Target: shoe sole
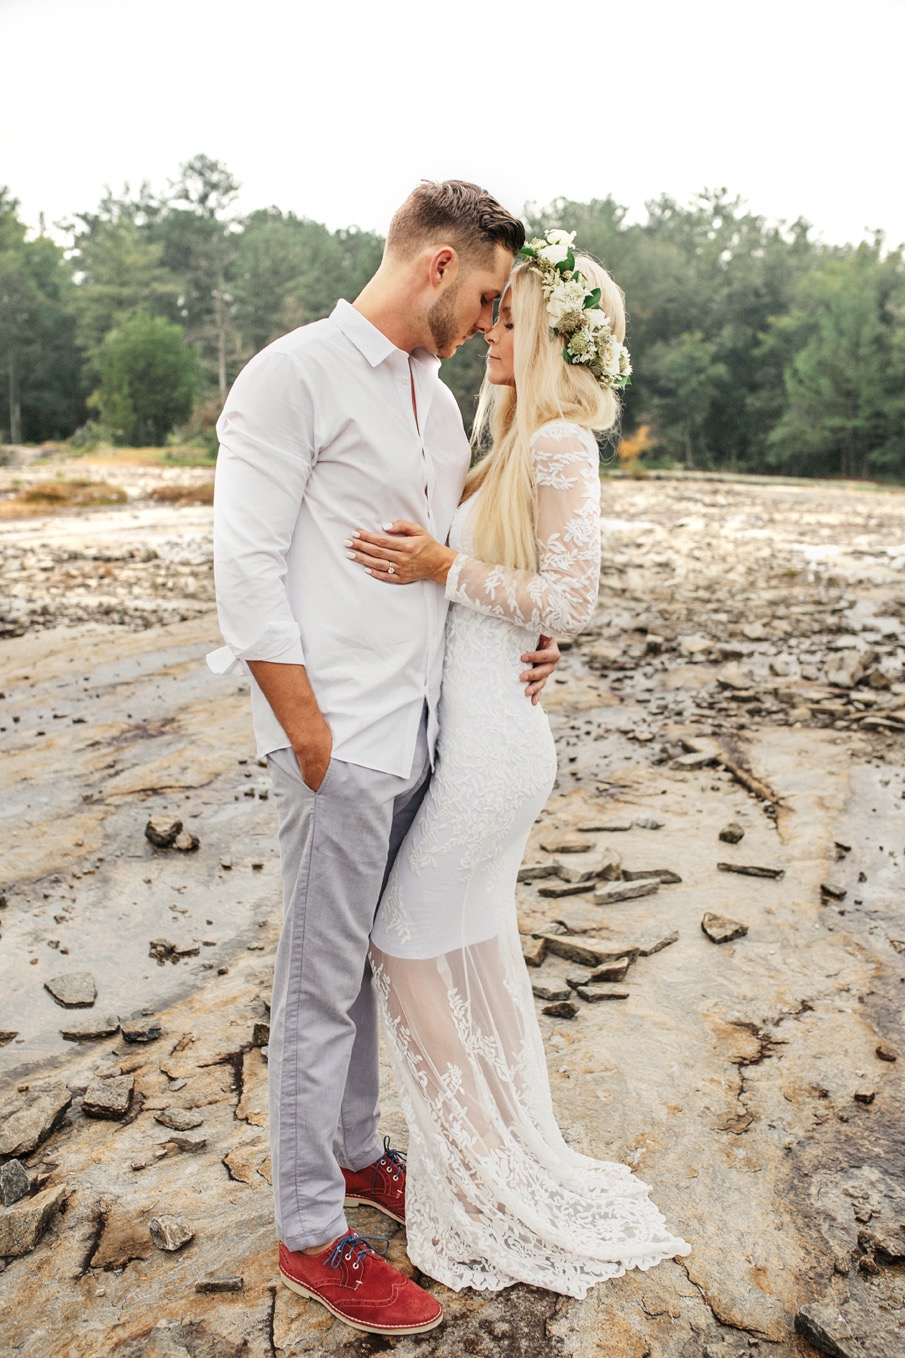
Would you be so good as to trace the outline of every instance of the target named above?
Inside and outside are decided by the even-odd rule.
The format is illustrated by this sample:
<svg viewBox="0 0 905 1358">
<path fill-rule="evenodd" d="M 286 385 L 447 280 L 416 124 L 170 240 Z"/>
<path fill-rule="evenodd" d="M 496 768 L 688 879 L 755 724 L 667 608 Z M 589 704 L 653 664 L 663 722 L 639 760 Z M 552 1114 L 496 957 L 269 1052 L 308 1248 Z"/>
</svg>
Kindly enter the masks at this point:
<svg viewBox="0 0 905 1358">
<path fill-rule="evenodd" d="M 363 1206 L 372 1208 L 401 1224 L 405 1225 L 405 1218 L 396 1214 L 388 1207 L 380 1204 L 370 1198 L 359 1197 L 355 1196 L 346 1196 L 344 1199 L 344 1206 Z"/>
<path fill-rule="evenodd" d="M 361 1332 L 379 1334 L 387 1336 L 401 1336 L 425 1333 L 432 1330 L 442 1322 L 443 1316 L 442 1310 L 435 1319 L 425 1324 L 417 1326 L 394 1327 L 377 1325 L 366 1325 L 350 1318 L 334 1307 L 319 1294 L 305 1287 L 281 1272 L 280 1277 L 285 1286 L 301 1297 L 313 1300 L 320 1304 L 334 1316 L 349 1327 Z"/>
</svg>

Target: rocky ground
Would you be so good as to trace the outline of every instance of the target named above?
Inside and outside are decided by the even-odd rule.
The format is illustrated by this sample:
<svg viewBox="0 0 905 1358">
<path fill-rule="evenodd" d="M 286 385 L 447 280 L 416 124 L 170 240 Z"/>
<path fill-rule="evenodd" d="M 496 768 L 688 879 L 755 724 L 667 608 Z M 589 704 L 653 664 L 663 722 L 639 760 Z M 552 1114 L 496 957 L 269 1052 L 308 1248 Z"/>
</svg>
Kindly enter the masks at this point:
<svg viewBox="0 0 905 1358">
<path fill-rule="evenodd" d="M 81 1358 L 275 1358 L 376 1354 L 554 1358 L 737 1358 L 742 1354 L 891 1358 L 905 1351 L 905 1191 L 903 805 L 905 494 L 844 486 L 690 480 L 604 481 L 604 578 L 594 627 L 566 653 L 547 703 L 560 749 L 560 782 L 532 835 L 519 884 L 518 912 L 560 1120 L 572 1145 L 634 1166 L 692 1254 L 598 1288 L 582 1303 L 521 1287 L 491 1298 L 434 1288 L 448 1310 L 444 1327 L 418 1339 L 385 1341 L 356 1334 L 275 1283 L 265 1110 L 268 978 L 278 926 L 278 875 L 267 776 L 254 757 L 243 685 L 208 677 L 202 655 L 219 641 L 211 601 L 209 507 L 152 501 L 160 476 L 142 469 L 122 506 L 0 522 L 0 747 L 3 753 L 0 1039 L 0 1333 L 4 1353 Z M 361 1231 L 390 1236 L 390 1258 L 406 1266 L 404 1229 L 365 1209 L 349 1217 Z M 404 1129 L 388 1078 L 385 1129 L 404 1142 Z"/>
</svg>

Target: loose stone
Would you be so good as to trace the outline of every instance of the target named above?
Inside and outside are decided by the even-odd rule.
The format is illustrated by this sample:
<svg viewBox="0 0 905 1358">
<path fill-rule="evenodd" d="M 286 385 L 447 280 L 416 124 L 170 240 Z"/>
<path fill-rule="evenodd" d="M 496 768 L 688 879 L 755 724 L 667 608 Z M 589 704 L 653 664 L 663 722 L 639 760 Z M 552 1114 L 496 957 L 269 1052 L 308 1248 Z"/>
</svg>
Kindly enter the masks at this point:
<svg viewBox="0 0 905 1358">
<path fill-rule="evenodd" d="M 578 826 L 579 831 L 594 833 L 596 832 L 617 833 L 630 831 L 636 822 L 629 820 L 614 820 L 604 818 L 586 822 Z"/>
<path fill-rule="evenodd" d="M 196 1111 L 177 1107 L 169 1107 L 155 1114 L 155 1121 L 161 1125 L 177 1131 L 187 1131 L 202 1125 L 204 1120 Z"/>
<path fill-rule="evenodd" d="M 635 818 L 634 825 L 640 828 L 650 830 L 658 830 L 664 828 L 665 822 L 653 816 L 644 816 Z"/>
<path fill-rule="evenodd" d="M 0 1127 L 0 1160 L 29 1154 L 49 1136 L 62 1120 L 72 1103 L 72 1095 L 66 1086 L 41 1094 L 32 1104 L 14 1113 Z"/>
<path fill-rule="evenodd" d="M 554 873 L 563 881 L 570 883 L 592 883 L 597 880 L 618 880 L 622 875 L 622 858 L 614 849 L 586 855 L 570 860 L 554 860 Z M 547 894 L 543 886 L 540 890 L 541 895 Z"/>
<path fill-rule="evenodd" d="M 860 1089 L 855 1091 L 853 1096 L 856 1101 L 863 1104 L 868 1105 L 872 1104 L 876 1096 L 876 1091 L 869 1089 Z"/>
<path fill-rule="evenodd" d="M 527 966 L 539 967 L 544 960 L 547 949 L 547 941 L 543 938 L 538 938 L 521 935 L 520 939 L 523 957 Z"/>
<path fill-rule="evenodd" d="M 748 926 L 744 924 L 708 911 L 703 917 L 701 923 L 701 928 L 714 943 L 724 943 L 745 936 L 748 931 Z"/>
<path fill-rule="evenodd" d="M 164 816 L 157 816 L 149 819 L 145 828 L 146 838 L 157 847 L 167 848 L 172 847 L 184 826 L 180 819 Z"/>
<path fill-rule="evenodd" d="M 147 1043 L 160 1038 L 162 1031 L 159 1021 L 149 1018 L 130 1020 L 121 1023 L 120 1030 L 123 1038 L 129 1043 Z"/>
<path fill-rule="evenodd" d="M 252 1045 L 255 1047 L 264 1047 L 269 1045 L 270 1037 L 270 1024 L 266 1022 L 260 1021 L 253 1024 L 252 1037 Z"/>
<path fill-rule="evenodd" d="M 847 895 L 847 890 L 837 885 L 829 883 L 824 883 L 820 885 L 821 896 L 825 899 L 836 901 L 843 901 Z"/>
<path fill-rule="evenodd" d="M 570 990 L 568 986 L 564 987 L 548 986 L 535 983 L 532 986 L 533 995 L 538 999 L 547 1002 L 557 1002 L 570 999 Z"/>
<path fill-rule="evenodd" d="M 109 1016 L 105 1019 L 99 1018 L 77 1022 L 60 1029 L 63 1038 L 70 1041 L 87 1041 L 107 1038 L 113 1036 L 119 1031 L 119 1021 L 117 1016 Z"/>
<path fill-rule="evenodd" d="M 594 967 L 607 960 L 608 952 L 607 946 L 602 940 L 592 939 L 581 940 L 569 935 L 549 934 L 540 935 L 545 941 L 547 951 L 579 965 Z"/>
<path fill-rule="evenodd" d="M 134 1089 L 134 1078 L 130 1073 L 106 1079 L 98 1078 L 93 1079 L 86 1090 L 82 1105 L 82 1112 L 91 1117 L 112 1120 L 120 1120 L 126 1116 L 129 1110 Z"/>
<path fill-rule="evenodd" d="M 194 1136 L 178 1132 L 167 1140 L 166 1145 L 172 1146 L 181 1151 L 189 1153 L 197 1153 L 207 1146 L 207 1139 L 204 1135 Z"/>
<path fill-rule="evenodd" d="M 47 1188 L 34 1196 L 22 1199 L 0 1213 L 0 1258 L 20 1257 L 31 1252 L 36 1246 L 67 1197 L 67 1189 L 60 1185 Z"/>
<path fill-rule="evenodd" d="M 737 822 L 731 822 L 719 832 L 719 839 L 724 842 L 732 844 L 739 843 L 744 836 L 744 830 Z"/>
<path fill-rule="evenodd" d="M 240 1275 L 235 1276 L 212 1278 L 195 1283 L 195 1291 L 199 1293 L 233 1293 L 242 1291 L 244 1287 L 244 1278 Z"/>
<path fill-rule="evenodd" d="M 583 1000 L 590 1003 L 608 1000 L 627 1000 L 630 996 L 630 991 L 614 986 L 609 986 L 604 984 L 578 988 L 575 993 Z"/>
<path fill-rule="evenodd" d="M 60 1006 L 70 1008 L 92 1007 L 97 997 L 97 991 L 93 976 L 88 972 L 67 974 L 44 981 L 44 987 Z"/>
<path fill-rule="evenodd" d="M 625 955 L 607 962 L 590 974 L 589 981 L 593 983 L 604 981 L 618 982 L 623 980 L 633 960 Z"/>
<path fill-rule="evenodd" d="M 682 882 L 681 876 L 672 870 L 666 869 L 634 870 L 625 869 L 622 874 L 623 880 L 630 882 L 655 879 L 662 884 L 677 884 Z"/>
<path fill-rule="evenodd" d="M 897 1052 L 888 1042 L 880 1042 L 875 1049 L 875 1053 L 878 1058 L 886 1062 L 895 1062 L 897 1059 Z"/>
<path fill-rule="evenodd" d="M 548 862 L 542 863 L 524 864 L 520 867 L 517 876 L 517 881 L 521 883 L 529 883 L 547 878 L 557 874 L 557 864 Z"/>
<path fill-rule="evenodd" d="M 152 1241 L 161 1250 L 171 1252 L 179 1250 L 191 1241 L 194 1237 L 194 1233 L 182 1219 L 173 1215 L 166 1214 L 150 1219 L 149 1228 Z"/>
<path fill-rule="evenodd" d="M 767 879 L 778 880 L 784 878 L 784 869 L 761 866 L 733 864 L 718 861 L 717 866 L 718 870 L 725 872 Z"/>
<path fill-rule="evenodd" d="M 183 852 L 193 852 L 197 851 L 200 845 L 200 839 L 196 836 L 183 828 L 173 841 L 173 847 Z"/>
<path fill-rule="evenodd" d="M 569 1000 L 561 1000 L 544 1006 L 541 1011 L 545 1015 L 557 1018 L 574 1019 L 578 1011 L 576 1006 Z"/>
<path fill-rule="evenodd" d="M 30 1181 L 26 1170 L 19 1160 L 13 1159 L 0 1166 L 0 1193 L 4 1207 L 9 1207 L 29 1194 L 30 1187 Z"/>
<path fill-rule="evenodd" d="M 594 904 L 605 905 L 617 902 L 639 898 L 656 893 L 660 887 L 659 880 L 647 880 L 630 883 L 610 883 L 596 887 L 594 893 Z"/>
</svg>

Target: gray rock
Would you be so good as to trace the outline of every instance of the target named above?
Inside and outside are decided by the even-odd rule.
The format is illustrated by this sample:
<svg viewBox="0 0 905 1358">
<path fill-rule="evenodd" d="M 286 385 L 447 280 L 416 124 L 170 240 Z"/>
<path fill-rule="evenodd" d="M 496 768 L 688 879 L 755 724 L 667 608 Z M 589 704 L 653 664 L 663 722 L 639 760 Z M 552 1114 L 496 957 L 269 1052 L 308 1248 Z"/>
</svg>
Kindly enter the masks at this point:
<svg viewBox="0 0 905 1358">
<path fill-rule="evenodd" d="M 823 1302 L 802 1307 L 795 1315 L 795 1331 L 809 1342 L 821 1353 L 833 1358 L 860 1358 L 861 1346 L 852 1334 L 850 1327 L 836 1306 Z"/>
<path fill-rule="evenodd" d="M 748 931 L 748 926 L 728 918 L 716 914 L 712 912 L 706 912 L 702 919 L 701 928 L 714 943 L 724 943 L 745 936 Z"/>
<path fill-rule="evenodd" d="M 161 1125 L 180 1132 L 188 1131 L 202 1125 L 204 1120 L 202 1116 L 194 1110 L 174 1106 L 165 1109 L 155 1114 L 155 1121 Z"/>
<path fill-rule="evenodd" d="M 707 767 L 715 762 L 715 757 L 704 752 L 693 752 L 677 757 L 671 761 L 672 767 L 679 770 L 693 771 Z"/>
<path fill-rule="evenodd" d="M 579 938 L 569 935 L 549 934 L 538 935 L 544 939 L 547 951 L 572 962 L 591 967 L 597 966 L 608 959 L 607 945 L 601 940 L 587 936 Z"/>
<path fill-rule="evenodd" d="M 611 959 L 592 972 L 589 978 L 590 983 L 595 983 L 603 981 L 623 981 L 633 959 L 627 956 Z"/>
<path fill-rule="evenodd" d="M 145 835 L 148 840 L 157 847 L 166 848 L 173 846 L 184 825 L 180 819 L 167 816 L 157 816 L 149 819 L 145 828 Z"/>
<path fill-rule="evenodd" d="M 631 820 L 618 820 L 604 817 L 581 824 L 577 829 L 581 832 L 595 833 L 599 832 L 614 833 L 629 832 L 634 826 L 635 822 Z"/>
<path fill-rule="evenodd" d="M 878 1059 L 887 1062 L 895 1062 L 897 1059 L 897 1053 L 894 1047 L 889 1043 L 884 1041 L 879 1043 L 875 1049 L 875 1053 Z"/>
<path fill-rule="evenodd" d="M 87 1041 L 107 1038 L 116 1034 L 119 1030 L 119 1021 L 117 1016 L 109 1016 L 105 1018 L 95 1018 L 73 1023 L 60 1030 L 62 1037 L 70 1041 Z"/>
<path fill-rule="evenodd" d="M 159 1021 L 153 1018 L 142 1018 L 121 1022 L 120 1029 L 122 1036 L 128 1043 L 146 1043 L 159 1039 L 162 1031 Z"/>
<path fill-rule="evenodd" d="M 520 940 L 524 960 L 528 966 L 539 967 L 545 959 L 547 948 L 547 943 L 545 939 L 521 935 Z"/>
<path fill-rule="evenodd" d="M 659 880 L 646 879 L 641 881 L 622 883 L 610 883 L 596 887 L 594 893 L 594 903 L 600 905 L 606 905 L 622 901 L 640 898 L 657 892 L 661 886 Z"/>
<path fill-rule="evenodd" d="M 549 899 L 557 899 L 587 893 L 593 890 L 594 881 L 578 881 L 570 883 L 561 881 L 555 882 L 551 880 L 546 882 L 538 888 L 538 893 L 541 897 Z"/>
<path fill-rule="evenodd" d="M 194 1238 L 194 1231 L 180 1218 L 174 1215 L 166 1214 L 151 1219 L 149 1226 L 151 1238 L 156 1247 L 162 1250 L 170 1252 L 176 1251 L 182 1248 Z"/>
<path fill-rule="evenodd" d="M 719 839 L 724 842 L 735 844 L 741 841 L 744 836 L 744 829 L 735 822 L 731 822 L 719 832 Z"/>
<path fill-rule="evenodd" d="M 179 944 L 165 938 L 159 938 L 150 940 L 149 947 L 149 956 L 155 958 L 160 966 L 169 961 L 175 964 L 183 957 L 194 956 L 200 954 L 200 945 L 195 943 Z"/>
<path fill-rule="evenodd" d="M 36 1246 L 67 1197 L 67 1189 L 61 1185 L 47 1188 L 32 1197 L 23 1199 L 0 1212 L 0 1258 L 20 1257 L 31 1252 Z"/>
<path fill-rule="evenodd" d="M 822 883 L 820 887 L 821 896 L 825 899 L 833 900 L 838 902 L 844 900 L 847 895 L 847 890 L 840 886 L 830 883 Z"/>
<path fill-rule="evenodd" d="M 195 1288 L 196 1293 L 222 1293 L 239 1292 L 244 1289 L 244 1278 L 240 1275 L 234 1276 L 210 1278 L 196 1283 Z"/>
<path fill-rule="evenodd" d="M 93 976 L 86 972 L 67 974 L 44 981 L 44 987 L 58 1004 L 67 1008 L 76 1008 L 91 1007 L 96 1001 L 97 991 Z"/>
<path fill-rule="evenodd" d="M 173 842 L 173 847 L 182 852 L 196 852 L 200 846 L 200 841 L 197 836 L 184 829 L 177 834 Z"/>
<path fill-rule="evenodd" d="M 197 1153 L 207 1146 L 207 1139 L 204 1135 L 192 1136 L 186 1133 L 177 1132 L 167 1140 L 166 1145 L 188 1153 Z"/>
<path fill-rule="evenodd" d="M 778 880 L 784 878 L 784 869 L 753 865 L 746 865 L 718 862 L 716 866 L 719 871 L 767 879 Z"/>
<path fill-rule="evenodd" d="M 545 851 L 553 854 L 568 853 L 583 853 L 596 847 L 593 841 L 574 831 L 552 834 L 541 840 L 541 848 Z"/>
<path fill-rule="evenodd" d="M 15 1040 L 19 1035 L 18 1030 L 0 1030 L 0 1047 L 4 1046 Z"/>
<path fill-rule="evenodd" d="M 624 880 L 630 882 L 655 879 L 662 884 L 677 884 L 682 882 L 681 876 L 672 870 L 666 869 L 652 869 L 648 870 L 624 870 L 622 876 Z"/>
<path fill-rule="evenodd" d="M 87 1088 L 82 1105 L 82 1111 L 89 1117 L 112 1120 L 121 1120 L 128 1114 L 134 1089 L 134 1076 L 127 1074 L 108 1078 L 94 1078 Z"/>
<path fill-rule="evenodd" d="M 597 880 L 618 880 L 622 874 L 622 856 L 612 848 L 603 851 L 563 860 L 554 860 L 554 869 L 557 876 L 563 881 L 569 883 L 591 883 Z M 540 890 L 541 895 L 546 894 L 543 886 Z"/>
<path fill-rule="evenodd" d="M 634 825 L 640 828 L 650 830 L 658 830 L 664 828 L 665 822 L 653 816 L 643 816 L 635 818 Z"/>
<path fill-rule="evenodd" d="M 4 1207 L 9 1207 L 29 1194 L 30 1188 L 30 1182 L 28 1174 L 21 1162 L 15 1158 L 0 1166 L 0 1194 Z"/>
<path fill-rule="evenodd" d="M 29 1154 L 48 1137 L 63 1119 L 72 1102 L 72 1093 L 64 1086 L 43 1093 L 28 1106 L 16 1112 L 0 1126 L 0 1158 L 5 1159 Z"/>
<path fill-rule="evenodd" d="M 570 989 L 567 987 L 548 986 L 536 983 L 532 985 L 533 994 L 536 998 L 546 1002 L 556 1002 L 570 999 Z"/>
<path fill-rule="evenodd" d="M 575 993 L 583 1000 L 590 1003 L 609 1000 L 627 1000 L 630 996 L 630 991 L 619 987 L 601 984 L 578 988 Z"/>
<path fill-rule="evenodd" d="M 551 1017 L 567 1019 L 574 1019 L 578 1011 L 576 1006 L 569 1000 L 562 1000 L 545 1005 L 541 1011 L 543 1014 Z"/>
<path fill-rule="evenodd" d="M 270 1037 L 270 1023 L 258 1021 L 253 1025 L 252 1036 L 252 1046 L 257 1047 L 264 1047 L 269 1045 Z"/>
<path fill-rule="evenodd" d="M 556 864 L 548 862 L 542 863 L 524 864 L 520 867 L 517 876 L 517 881 L 521 883 L 529 883 L 556 875 Z"/>
</svg>

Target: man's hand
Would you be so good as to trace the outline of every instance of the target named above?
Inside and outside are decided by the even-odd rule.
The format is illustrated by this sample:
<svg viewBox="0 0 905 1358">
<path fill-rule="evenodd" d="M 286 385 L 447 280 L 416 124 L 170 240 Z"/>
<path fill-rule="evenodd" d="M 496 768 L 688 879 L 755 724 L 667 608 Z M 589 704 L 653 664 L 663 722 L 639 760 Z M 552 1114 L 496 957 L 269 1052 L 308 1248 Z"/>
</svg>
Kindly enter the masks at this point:
<svg viewBox="0 0 905 1358">
<path fill-rule="evenodd" d="M 304 666 L 255 660 L 248 660 L 248 667 L 285 732 L 297 759 L 302 779 L 311 791 L 317 792 L 326 774 L 332 753 L 333 739 L 331 730 L 318 705 Z"/>
<path fill-rule="evenodd" d="M 524 653 L 521 657 L 522 661 L 530 666 L 528 670 L 520 674 L 519 678 L 525 685 L 525 694 L 535 706 L 548 678 L 554 671 L 562 655 L 554 638 L 539 636 L 538 649 L 533 652 Z"/>
</svg>

